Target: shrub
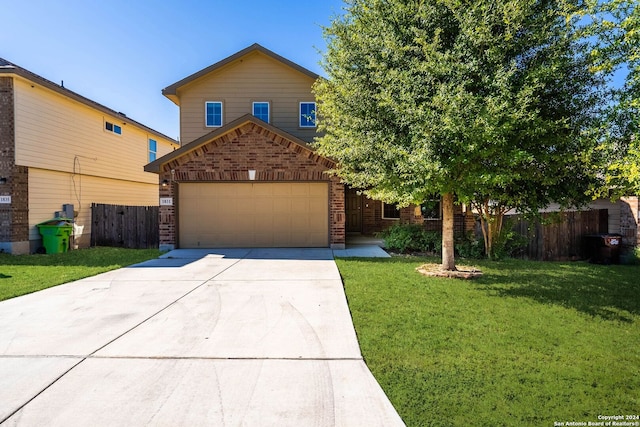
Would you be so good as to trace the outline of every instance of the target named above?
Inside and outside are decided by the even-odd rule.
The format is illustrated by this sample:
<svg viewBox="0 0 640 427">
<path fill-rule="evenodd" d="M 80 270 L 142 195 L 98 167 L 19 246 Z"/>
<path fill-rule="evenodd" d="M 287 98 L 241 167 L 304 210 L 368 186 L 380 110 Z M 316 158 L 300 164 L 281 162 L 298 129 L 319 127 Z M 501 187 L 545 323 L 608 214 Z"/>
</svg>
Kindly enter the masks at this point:
<svg viewBox="0 0 640 427">
<path fill-rule="evenodd" d="M 621 262 L 622 264 L 633 265 L 640 265 L 640 247 L 635 247 L 630 252 L 626 254 L 621 257 Z"/>
<path fill-rule="evenodd" d="M 395 224 L 378 235 L 384 240 L 386 248 L 402 253 L 415 252 L 428 252 L 437 253 L 441 252 L 441 234 L 424 230 L 420 224 Z"/>
<path fill-rule="evenodd" d="M 472 234 L 468 234 L 460 238 L 455 241 L 455 254 L 461 258 L 480 259 L 485 257 L 484 246 L 484 242 L 482 238 L 477 238 Z"/>
<path fill-rule="evenodd" d="M 496 237 L 493 243 L 493 250 L 492 259 L 499 260 L 510 257 L 521 257 L 528 243 L 528 238 L 513 230 L 515 220 L 511 219 L 507 219 L 504 223 L 501 233 Z"/>
</svg>

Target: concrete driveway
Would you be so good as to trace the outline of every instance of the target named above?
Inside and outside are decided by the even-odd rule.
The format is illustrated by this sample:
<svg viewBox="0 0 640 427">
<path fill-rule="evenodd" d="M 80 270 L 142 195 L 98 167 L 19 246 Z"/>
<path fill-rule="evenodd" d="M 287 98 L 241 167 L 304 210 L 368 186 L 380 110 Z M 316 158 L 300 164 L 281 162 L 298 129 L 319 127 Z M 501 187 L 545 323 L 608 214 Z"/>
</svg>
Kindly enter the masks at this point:
<svg viewBox="0 0 640 427">
<path fill-rule="evenodd" d="M 177 250 L 158 259 L 9 300 L 0 303 L 0 421 L 3 425 L 38 426 L 357 426 L 403 426 L 403 423 L 362 360 L 340 278 L 330 249 L 232 249 L 211 251 Z"/>
</svg>

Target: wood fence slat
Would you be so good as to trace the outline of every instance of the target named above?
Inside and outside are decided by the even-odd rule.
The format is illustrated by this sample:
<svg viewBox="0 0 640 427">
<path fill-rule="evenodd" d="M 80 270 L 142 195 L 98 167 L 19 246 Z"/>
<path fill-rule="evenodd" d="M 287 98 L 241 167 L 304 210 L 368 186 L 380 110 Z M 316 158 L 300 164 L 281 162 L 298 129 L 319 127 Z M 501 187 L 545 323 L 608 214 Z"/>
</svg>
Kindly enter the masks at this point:
<svg viewBox="0 0 640 427">
<path fill-rule="evenodd" d="M 95 246 L 110 246 L 143 249 L 141 248 L 157 248 L 159 243 L 159 233 L 158 224 L 159 206 L 131 206 L 98 204 L 92 203 L 92 221 L 91 244 Z"/>
<path fill-rule="evenodd" d="M 551 214 L 542 214 L 544 224 L 538 221 L 531 223 L 517 215 L 508 216 L 514 223 L 513 230 L 526 238 L 528 243 L 524 250 L 523 257 L 536 260 L 555 261 L 585 258 L 583 239 L 585 235 L 604 233 L 608 233 L 608 213 L 607 209 L 586 211 L 575 211 L 562 213 L 560 222 L 545 223 L 550 219 Z"/>
</svg>

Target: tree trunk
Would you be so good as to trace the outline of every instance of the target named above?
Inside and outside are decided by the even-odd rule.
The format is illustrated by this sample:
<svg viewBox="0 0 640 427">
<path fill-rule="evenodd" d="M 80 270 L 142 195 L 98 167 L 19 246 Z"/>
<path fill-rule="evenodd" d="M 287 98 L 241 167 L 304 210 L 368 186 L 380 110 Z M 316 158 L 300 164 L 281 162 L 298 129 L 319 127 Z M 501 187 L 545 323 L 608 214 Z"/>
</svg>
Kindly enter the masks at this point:
<svg viewBox="0 0 640 427">
<path fill-rule="evenodd" d="M 443 195 L 442 202 L 443 217 L 442 234 L 442 269 L 448 271 L 455 271 L 456 269 L 455 265 L 454 246 L 454 214 L 453 193 L 447 193 Z"/>
<path fill-rule="evenodd" d="M 501 206 L 492 207 L 488 199 L 481 202 L 476 202 L 475 206 L 479 213 L 482 233 L 484 240 L 486 256 L 490 259 L 495 258 L 495 244 L 502 232 L 504 216 L 508 208 Z"/>
</svg>

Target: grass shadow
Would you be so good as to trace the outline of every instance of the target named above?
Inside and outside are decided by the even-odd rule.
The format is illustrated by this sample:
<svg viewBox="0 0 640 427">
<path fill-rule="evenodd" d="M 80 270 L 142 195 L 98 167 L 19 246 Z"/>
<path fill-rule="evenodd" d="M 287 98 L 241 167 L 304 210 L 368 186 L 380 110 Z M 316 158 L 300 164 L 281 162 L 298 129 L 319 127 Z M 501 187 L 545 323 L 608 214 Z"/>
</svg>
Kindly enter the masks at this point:
<svg viewBox="0 0 640 427">
<path fill-rule="evenodd" d="M 467 283 L 479 290 L 498 297 L 527 298 L 543 304 L 551 304 L 574 309 L 580 312 L 612 321 L 633 322 L 633 316 L 640 316 L 640 267 L 624 265 L 600 265 L 583 262 L 546 262 L 512 259 L 501 261 L 473 260 L 459 259 L 458 264 L 478 267 L 484 275 Z M 439 263 L 439 258 L 405 257 L 395 257 L 388 259 L 374 259 L 358 258 L 358 262 L 375 264 L 382 263 L 398 263 L 407 264 L 407 271 L 412 271 L 424 262 Z M 453 285 L 460 282 L 456 279 L 434 279 L 425 277 L 425 280 L 451 280 Z"/>
<path fill-rule="evenodd" d="M 574 309 L 587 314 L 609 320 L 633 322 L 633 315 L 640 315 L 640 282 L 637 278 L 640 268 L 628 266 L 605 266 L 582 263 L 566 263 L 510 261 L 504 264 L 507 268 L 502 268 L 499 262 L 495 267 L 487 264 L 489 271 L 477 282 L 478 288 L 502 297 L 528 298 L 543 304 L 552 304 Z"/>
</svg>

